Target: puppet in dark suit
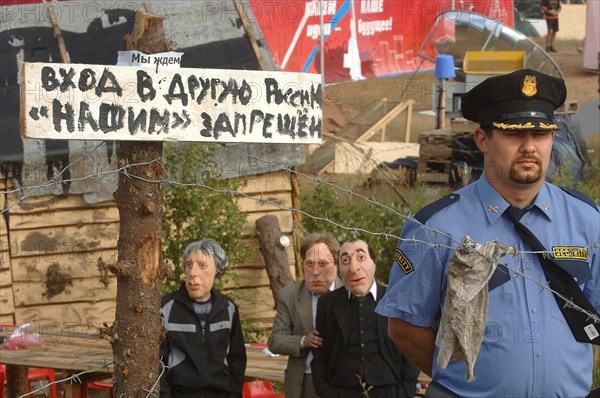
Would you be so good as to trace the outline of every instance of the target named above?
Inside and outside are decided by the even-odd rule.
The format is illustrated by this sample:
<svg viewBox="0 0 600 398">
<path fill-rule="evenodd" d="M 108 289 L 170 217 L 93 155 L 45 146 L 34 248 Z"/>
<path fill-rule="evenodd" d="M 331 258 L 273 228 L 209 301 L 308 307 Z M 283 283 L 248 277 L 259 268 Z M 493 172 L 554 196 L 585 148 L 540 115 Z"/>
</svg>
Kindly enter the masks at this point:
<svg viewBox="0 0 600 398">
<path fill-rule="evenodd" d="M 374 278 L 375 268 L 374 253 L 365 241 L 355 239 L 344 243 L 341 248 L 339 265 L 344 287 L 331 292 L 320 298 L 317 311 L 316 326 L 323 341 L 322 345 L 313 351 L 314 358 L 311 364 L 315 388 L 320 398 L 364 398 L 366 392 L 370 398 L 393 398 L 414 397 L 419 370 L 398 350 L 387 334 L 387 319 L 374 312 L 375 306 L 385 293 L 385 286 L 376 282 Z"/>
</svg>

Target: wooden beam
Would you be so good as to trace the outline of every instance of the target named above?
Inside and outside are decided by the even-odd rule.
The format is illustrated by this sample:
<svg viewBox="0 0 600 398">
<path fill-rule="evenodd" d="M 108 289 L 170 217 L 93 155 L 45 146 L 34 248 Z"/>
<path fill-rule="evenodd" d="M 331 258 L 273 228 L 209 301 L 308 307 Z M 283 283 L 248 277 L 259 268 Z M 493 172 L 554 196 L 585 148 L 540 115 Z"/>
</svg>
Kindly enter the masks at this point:
<svg viewBox="0 0 600 398">
<path fill-rule="evenodd" d="M 273 59 L 269 51 L 264 37 L 255 17 L 251 7 L 247 0 L 234 0 L 235 6 L 254 52 L 261 70 L 269 71 L 273 71 L 277 70 Z"/>
<path fill-rule="evenodd" d="M 384 127 L 400 113 L 410 105 L 414 104 L 414 100 L 410 99 L 406 102 L 402 102 L 397 105 L 384 116 L 380 119 L 359 137 L 354 141 L 358 143 L 368 141 L 375 133 Z"/>
<path fill-rule="evenodd" d="M 405 143 L 410 143 L 411 130 L 412 120 L 412 113 L 414 102 L 413 100 L 409 100 L 408 103 L 408 107 L 406 119 L 405 132 Z"/>
<path fill-rule="evenodd" d="M 50 5 L 48 8 L 48 11 L 50 18 L 51 23 L 53 27 L 55 37 L 57 41 L 62 62 L 67 64 L 70 63 L 70 57 L 66 49 L 66 47 L 62 33 L 58 23 L 58 20 L 54 6 Z"/>
<path fill-rule="evenodd" d="M 256 221 L 256 228 L 260 245 L 260 249 L 264 258 L 272 292 L 274 298 L 277 298 L 279 289 L 289 284 L 294 282 L 290 271 L 288 259 L 286 251 L 280 244 L 280 238 L 282 234 L 277 217 L 272 215 L 268 215 L 261 218 Z"/>
</svg>

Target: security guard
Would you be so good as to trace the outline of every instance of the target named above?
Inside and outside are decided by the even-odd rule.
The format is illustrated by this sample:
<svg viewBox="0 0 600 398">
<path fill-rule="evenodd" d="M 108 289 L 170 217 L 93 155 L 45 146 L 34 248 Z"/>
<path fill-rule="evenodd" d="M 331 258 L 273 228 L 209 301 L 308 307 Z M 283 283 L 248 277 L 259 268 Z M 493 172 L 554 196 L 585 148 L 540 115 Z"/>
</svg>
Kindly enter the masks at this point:
<svg viewBox="0 0 600 398">
<path fill-rule="evenodd" d="M 389 318 L 389 335 L 408 358 L 434 379 L 426 395 L 432 397 L 577 397 L 587 396 L 591 388 L 593 361 L 592 344 L 599 343 L 597 313 L 600 308 L 600 210 L 592 200 L 577 192 L 560 188 L 543 180 L 549 163 L 556 126 L 552 114 L 566 99 L 566 88 L 563 80 L 527 69 L 487 79 L 462 97 L 463 117 L 481 124 L 474 133 L 475 142 L 484 155 L 484 173 L 479 180 L 424 208 L 405 222 L 396 250 L 388 290 L 375 311 Z M 474 369 L 475 381 L 466 381 L 466 362 L 453 360 L 443 369 L 436 361 L 439 350 L 435 343 L 447 288 L 447 270 L 455 249 L 467 235 L 481 244 L 494 240 L 515 247 L 518 253 L 504 256 L 488 283 L 488 314 L 483 339 Z M 580 310 L 564 311 L 565 303 L 559 296 L 568 297 Z"/>
</svg>

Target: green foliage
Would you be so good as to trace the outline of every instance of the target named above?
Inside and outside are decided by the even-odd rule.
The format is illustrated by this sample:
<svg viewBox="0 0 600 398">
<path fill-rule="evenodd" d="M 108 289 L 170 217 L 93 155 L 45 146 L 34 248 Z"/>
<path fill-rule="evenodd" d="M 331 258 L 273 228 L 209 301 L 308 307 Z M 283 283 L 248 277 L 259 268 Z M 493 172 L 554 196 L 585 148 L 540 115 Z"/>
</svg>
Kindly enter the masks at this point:
<svg viewBox="0 0 600 398">
<path fill-rule="evenodd" d="M 597 204 L 600 203 L 600 159 L 595 159 L 592 163 L 592 169 L 588 176 L 584 180 L 576 182 L 570 170 L 570 162 L 565 162 L 559 170 L 549 178 L 549 181 L 556 185 L 564 187 L 571 188 L 581 191 L 595 201 Z"/>
<path fill-rule="evenodd" d="M 564 156 L 559 163 L 559 167 L 547 180 L 553 184 L 558 186 L 570 188 L 575 189 L 577 184 L 573 177 L 572 168 L 572 161 L 568 159 Z"/>
<path fill-rule="evenodd" d="M 600 157 L 596 157 L 592 164 L 592 170 L 591 174 L 588 179 L 577 184 L 576 188 L 584 193 L 594 200 L 596 204 L 600 204 Z"/>
<path fill-rule="evenodd" d="M 285 389 L 284 383 L 283 382 L 275 381 L 271 381 L 272 386 L 273 390 L 276 394 L 284 393 Z"/>
<path fill-rule="evenodd" d="M 394 236 L 399 236 L 404 219 L 401 215 L 408 215 L 428 203 L 442 196 L 446 189 L 436 190 L 423 185 L 418 185 L 402 192 L 408 202 L 410 207 L 399 197 L 392 192 L 388 192 L 380 186 L 374 187 L 360 187 L 361 195 L 371 198 L 375 192 L 378 200 L 371 201 L 379 204 L 371 203 L 354 195 L 350 195 L 328 185 L 320 184 L 315 187 L 305 184 L 301 185 L 301 197 L 302 209 L 311 215 L 325 218 L 330 221 L 323 221 L 310 217 L 304 217 L 302 225 L 306 231 L 311 232 L 322 230 L 332 234 L 342 243 L 353 238 L 359 238 L 364 240 L 372 247 L 376 254 L 376 279 L 383 283 L 387 283 L 393 259 L 393 255 L 397 240 Z M 374 235 L 360 230 L 372 232 L 380 235 Z M 335 225 L 340 223 L 343 227 Z"/>
<path fill-rule="evenodd" d="M 265 326 L 257 323 L 253 323 L 242 321 L 242 332 L 244 339 L 245 343 L 260 343 L 266 340 L 270 333 L 265 327 Z"/>
<path fill-rule="evenodd" d="M 177 289 L 183 279 L 182 254 L 187 245 L 202 238 L 209 237 L 215 239 L 228 254 L 231 264 L 239 263 L 245 254 L 241 244 L 241 232 L 246 220 L 246 215 L 240 211 L 232 196 L 217 190 L 236 190 L 241 183 L 239 180 L 223 179 L 221 171 L 214 160 L 214 146 L 202 143 L 167 143 L 164 149 L 164 156 L 166 160 L 166 173 L 168 180 L 178 182 L 163 185 L 164 206 L 163 217 L 163 259 L 174 266 L 174 271 L 164 281 L 162 292 L 166 293 Z M 216 282 L 217 288 L 221 288 L 226 281 L 233 277 L 229 268 Z"/>
</svg>

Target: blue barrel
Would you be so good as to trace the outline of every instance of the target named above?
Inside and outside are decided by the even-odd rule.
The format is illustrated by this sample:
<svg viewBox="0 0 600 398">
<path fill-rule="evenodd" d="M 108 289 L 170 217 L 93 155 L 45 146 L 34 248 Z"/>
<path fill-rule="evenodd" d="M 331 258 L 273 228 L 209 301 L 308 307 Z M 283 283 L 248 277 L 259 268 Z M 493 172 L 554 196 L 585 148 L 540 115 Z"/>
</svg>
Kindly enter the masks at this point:
<svg viewBox="0 0 600 398">
<path fill-rule="evenodd" d="M 439 79 L 446 79 L 453 78 L 456 76 L 454 68 L 454 60 L 452 55 L 448 54 L 441 54 L 436 57 L 435 72 L 435 77 Z"/>
</svg>

